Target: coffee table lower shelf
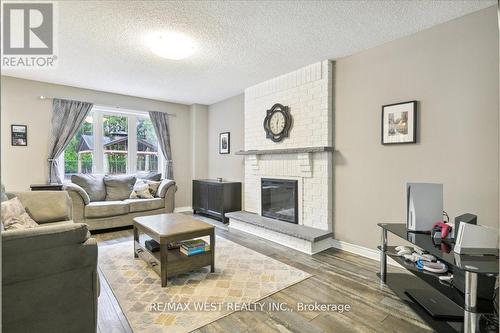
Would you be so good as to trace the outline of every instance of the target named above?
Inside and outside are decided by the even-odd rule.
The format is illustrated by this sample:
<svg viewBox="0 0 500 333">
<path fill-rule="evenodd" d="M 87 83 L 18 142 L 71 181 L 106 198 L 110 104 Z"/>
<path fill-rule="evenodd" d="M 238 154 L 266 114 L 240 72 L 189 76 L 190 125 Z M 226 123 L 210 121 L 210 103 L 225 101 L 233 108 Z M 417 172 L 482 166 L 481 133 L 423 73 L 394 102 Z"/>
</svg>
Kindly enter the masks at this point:
<svg viewBox="0 0 500 333">
<path fill-rule="evenodd" d="M 171 249 L 173 250 L 168 250 L 166 266 L 167 274 L 166 273 L 167 278 L 174 276 L 207 266 L 212 266 L 212 251 L 209 251 L 191 256 L 187 256 L 181 253 L 179 249 Z M 162 277 L 161 270 L 162 265 L 161 260 L 160 251 L 155 252 L 151 252 L 147 249 L 139 241 L 135 241 L 135 252 L 136 256 L 143 260 L 158 274 Z M 212 267 L 212 273 L 213 271 L 213 265 Z"/>
</svg>

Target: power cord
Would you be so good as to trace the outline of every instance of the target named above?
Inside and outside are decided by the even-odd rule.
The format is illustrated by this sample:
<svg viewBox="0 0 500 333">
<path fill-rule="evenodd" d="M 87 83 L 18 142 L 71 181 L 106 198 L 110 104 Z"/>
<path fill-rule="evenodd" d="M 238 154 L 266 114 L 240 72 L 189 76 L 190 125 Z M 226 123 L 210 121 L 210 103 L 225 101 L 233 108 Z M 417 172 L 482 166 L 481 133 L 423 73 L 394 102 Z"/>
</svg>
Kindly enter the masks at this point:
<svg viewBox="0 0 500 333">
<path fill-rule="evenodd" d="M 443 211 L 443 221 L 444 223 L 448 223 L 450 219 L 449 216 L 446 211 Z"/>
</svg>

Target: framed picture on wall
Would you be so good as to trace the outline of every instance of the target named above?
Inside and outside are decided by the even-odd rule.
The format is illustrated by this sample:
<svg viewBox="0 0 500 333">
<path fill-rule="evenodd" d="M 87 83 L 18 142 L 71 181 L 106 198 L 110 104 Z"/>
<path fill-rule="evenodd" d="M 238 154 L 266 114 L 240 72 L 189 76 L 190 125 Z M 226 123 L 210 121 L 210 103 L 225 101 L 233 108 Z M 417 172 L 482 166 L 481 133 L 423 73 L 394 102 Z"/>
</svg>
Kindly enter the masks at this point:
<svg viewBox="0 0 500 333">
<path fill-rule="evenodd" d="M 27 126 L 25 125 L 11 125 L 11 145 L 14 146 L 27 146 Z"/>
<path fill-rule="evenodd" d="M 392 104 L 382 106 L 382 129 L 381 142 L 383 145 L 394 144 L 399 144 L 416 143 L 417 137 L 417 101 L 409 101 L 405 102 Z"/>
<path fill-rule="evenodd" d="M 229 154 L 230 152 L 230 132 L 224 132 L 219 134 L 219 154 Z"/>
</svg>

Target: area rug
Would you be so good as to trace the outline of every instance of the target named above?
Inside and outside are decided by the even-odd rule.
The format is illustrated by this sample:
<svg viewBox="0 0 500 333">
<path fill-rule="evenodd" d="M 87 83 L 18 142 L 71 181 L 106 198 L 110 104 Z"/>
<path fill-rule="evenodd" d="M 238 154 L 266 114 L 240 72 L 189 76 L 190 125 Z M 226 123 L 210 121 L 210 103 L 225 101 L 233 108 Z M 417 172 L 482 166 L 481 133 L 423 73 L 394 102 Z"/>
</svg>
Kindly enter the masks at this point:
<svg viewBox="0 0 500 333">
<path fill-rule="evenodd" d="M 99 266 L 109 284 L 132 328 L 136 332 L 155 333 L 170 332 L 189 332 L 212 322 L 235 311 L 244 310 L 264 298 L 311 276 L 307 273 L 218 236 L 216 242 L 215 273 L 210 273 L 208 267 L 170 278 L 166 288 L 161 288 L 159 276 L 142 260 L 133 258 L 133 242 L 129 241 L 99 248 Z"/>
</svg>

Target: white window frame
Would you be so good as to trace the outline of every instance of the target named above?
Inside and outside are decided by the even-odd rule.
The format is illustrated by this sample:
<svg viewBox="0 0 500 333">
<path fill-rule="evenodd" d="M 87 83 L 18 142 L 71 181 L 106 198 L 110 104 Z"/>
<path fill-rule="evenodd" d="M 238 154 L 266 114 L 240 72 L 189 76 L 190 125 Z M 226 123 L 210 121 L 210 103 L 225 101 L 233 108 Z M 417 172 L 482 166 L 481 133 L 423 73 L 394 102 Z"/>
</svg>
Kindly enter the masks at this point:
<svg viewBox="0 0 500 333">
<path fill-rule="evenodd" d="M 105 106 L 94 105 L 91 111 L 93 118 L 93 127 L 94 149 L 92 164 L 92 172 L 95 174 L 105 174 L 104 165 L 104 160 L 103 137 L 104 133 L 103 126 L 103 117 L 106 115 L 114 115 L 127 117 L 128 152 L 127 153 L 127 174 L 133 174 L 137 172 L 137 118 L 149 118 L 148 112 L 129 109 L 107 107 Z M 165 161 L 159 145 L 158 146 L 158 172 L 162 173 L 163 168 Z M 60 161 L 60 174 L 64 176 L 64 154 L 61 154 Z"/>
</svg>

